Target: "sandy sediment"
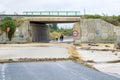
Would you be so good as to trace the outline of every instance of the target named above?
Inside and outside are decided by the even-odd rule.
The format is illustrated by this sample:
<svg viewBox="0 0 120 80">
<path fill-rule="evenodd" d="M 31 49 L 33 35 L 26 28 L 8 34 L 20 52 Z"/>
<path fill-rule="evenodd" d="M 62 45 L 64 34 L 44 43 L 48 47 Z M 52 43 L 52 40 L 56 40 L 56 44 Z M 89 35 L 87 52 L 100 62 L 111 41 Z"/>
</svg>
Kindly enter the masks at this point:
<svg viewBox="0 0 120 80">
<path fill-rule="evenodd" d="M 90 64 L 98 70 L 106 73 L 111 74 L 115 76 L 117 75 L 117 77 L 120 77 L 120 50 L 116 49 L 115 50 L 114 44 L 102 44 L 98 43 L 100 44 L 90 44 L 92 45 L 85 44 L 81 44 L 81 46 L 77 46 L 77 47 L 76 49 L 80 56 L 82 57 L 83 61 L 89 64 Z"/>
</svg>

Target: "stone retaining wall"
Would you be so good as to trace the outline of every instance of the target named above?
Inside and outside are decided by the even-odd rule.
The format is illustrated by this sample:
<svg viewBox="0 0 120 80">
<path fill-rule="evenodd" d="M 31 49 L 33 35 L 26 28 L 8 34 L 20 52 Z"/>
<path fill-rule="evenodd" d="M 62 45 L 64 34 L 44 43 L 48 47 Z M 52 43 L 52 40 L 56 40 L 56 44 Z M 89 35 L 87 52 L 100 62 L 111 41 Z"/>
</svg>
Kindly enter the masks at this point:
<svg viewBox="0 0 120 80">
<path fill-rule="evenodd" d="M 118 27 L 113 25 L 112 24 L 100 19 L 81 19 L 81 21 L 80 26 L 77 27 L 81 27 L 79 29 L 75 27 L 73 28 L 76 28 L 79 32 L 80 30 L 80 34 L 79 38 L 80 36 L 79 40 L 82 42 L 114 42 L 116 39 L 118 35 L 117 30 L 120 30 L 120 27 L 119 29 L 115 29 Z M 76 40 L 78 40 L 77 38 Z"/>
</svg>

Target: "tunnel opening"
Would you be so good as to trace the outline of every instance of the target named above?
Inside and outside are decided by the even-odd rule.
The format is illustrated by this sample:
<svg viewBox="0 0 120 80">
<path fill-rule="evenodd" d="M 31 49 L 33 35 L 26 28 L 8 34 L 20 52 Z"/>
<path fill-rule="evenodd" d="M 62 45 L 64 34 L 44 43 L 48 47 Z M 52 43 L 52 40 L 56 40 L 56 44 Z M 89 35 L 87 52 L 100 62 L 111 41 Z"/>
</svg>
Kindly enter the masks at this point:
<svg viewBox="0 0 120 80">
<path fill-rule="evenodd" d="M 66 22 L 62 21 L 64 22 L 61 22 L 57 21 L 59 22 L 54 22 L 53 20 L 53 22 L 39 21 L 30 21 L 31 31 L 31 36 L 32 34 L 31 38 L 32 42 L 48 42 L 48 44 L 51 40 L 55 40 L 56 38 L 55 39 L 56 35 L 54 35 L 51 39 L 51 29 L 50 25 L 53 24 L 57 24 L 59 30 L 62 29 L 60 30 L 67 29 L 65 30 L 61 32 L 60 33 L 57 29 L 55 32 L 57 32 L 58 36 L 57 34 L 58 40 L 59 40 L 61 34 L 63 34 L 63 35 L 69 32 L 69 33 L 72 39 L 72 29 L 71 32 L 66 30 L 68 30 L 68 28 L 73 29 L 73 24 L 76 22 Z"/>
<path fill-rule="evenodd" d="M 31 29 L 31 34 L 32 32 L 31 38 L 32 36 L 32 42 L 49 42 L 49 32 L 50 32 L 49 28 L 45 23 L 39 22 L 35 22 L 31 21 L 30 23 Z"/>
<path fill-rule="evenodd" d="M 52 40 L 50 36 L 51 29 L 50 24 L 57 24 L 58 29 L 60 30 L 61 28 L 65 29 L 72 28 L 74 23 L 47 23 L 34 21 L 30 21 L 31 30 L 31 34 L 32 42 L 50 42 L 50 40 Z M 65 33 L 67 32 L 60 32 L 62 33 L 58 32 L 58 30 L 55 31 L 59 33 L 60 33 L 58 36 L 59 39 L 60 34 L 63 33 L 61 34 L 67 35 Z M 72 36 L 72 31 L 71 34 Z M 54 37 L 54 39 L 55 39 L 55 38 Z"/>
<path fill-rule="evenodd" d="M 72 34 L 74 23 L 49 23 L 48 25 L 50 28 L 50 42 L 68 42 L 72 41 L 71 42 L 73 41 Z M 62 41 L 61 41 L 60 36 L 63 35 L 63 37 L 64 37 Z"/>
</svg>

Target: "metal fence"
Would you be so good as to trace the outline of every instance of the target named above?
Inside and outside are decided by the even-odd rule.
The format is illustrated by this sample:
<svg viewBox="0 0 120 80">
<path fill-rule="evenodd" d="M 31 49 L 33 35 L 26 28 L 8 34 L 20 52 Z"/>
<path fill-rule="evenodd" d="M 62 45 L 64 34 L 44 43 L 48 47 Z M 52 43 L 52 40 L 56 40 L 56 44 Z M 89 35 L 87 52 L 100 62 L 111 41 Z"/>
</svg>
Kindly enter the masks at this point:
<svg viewBox="0 0 120 80">
<path fill-rule="evenodd" d="M 54 16 L 80 16 L 80 11 L 26 11 L 22 13 L 25 15 L 46 15 L 51 16 L 49 15 Z"/>
</svg>

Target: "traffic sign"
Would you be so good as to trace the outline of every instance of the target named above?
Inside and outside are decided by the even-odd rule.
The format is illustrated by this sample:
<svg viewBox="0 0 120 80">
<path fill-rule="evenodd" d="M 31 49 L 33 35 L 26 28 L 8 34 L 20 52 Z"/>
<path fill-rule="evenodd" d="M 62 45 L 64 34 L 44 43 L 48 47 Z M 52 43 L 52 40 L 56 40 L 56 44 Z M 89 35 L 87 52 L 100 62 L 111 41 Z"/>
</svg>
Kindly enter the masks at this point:
<svg viewBox="0 0 120 80">
<path fill-rule="evenodd" d="M 75 30 L 72 32 L 72 36 L 75 37 L 77 37 L 79 33 L 77 32 L 79 31 Z"/>
<path fill-rule="evenodd" d="M 10 27 L 7 27 L 7 32 L 10 32 Z"/>
</svg>

